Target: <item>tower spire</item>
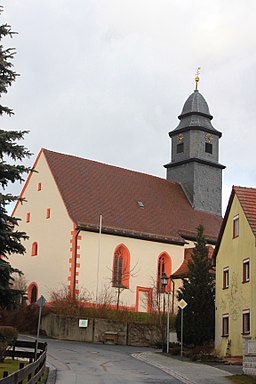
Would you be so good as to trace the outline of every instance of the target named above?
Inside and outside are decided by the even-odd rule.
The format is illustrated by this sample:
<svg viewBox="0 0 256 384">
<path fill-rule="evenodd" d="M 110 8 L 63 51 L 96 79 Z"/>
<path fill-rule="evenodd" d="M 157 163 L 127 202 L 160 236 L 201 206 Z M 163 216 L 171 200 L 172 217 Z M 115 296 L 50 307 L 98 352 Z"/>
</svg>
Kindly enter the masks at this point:
<svg viewBox="0 0 256 384">
<path fill-rule="evenodd" d="M 200 75 L 201 67 L 198 67 L 195 78 L 195 91 L 198 91 L 199 75 Z"/>
</svg>

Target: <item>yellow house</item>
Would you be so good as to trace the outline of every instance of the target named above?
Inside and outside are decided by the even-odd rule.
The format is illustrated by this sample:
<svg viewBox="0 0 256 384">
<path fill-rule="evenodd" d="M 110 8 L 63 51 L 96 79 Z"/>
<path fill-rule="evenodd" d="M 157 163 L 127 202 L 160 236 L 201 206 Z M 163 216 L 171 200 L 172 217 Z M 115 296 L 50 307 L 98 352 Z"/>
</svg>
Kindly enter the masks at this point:
<svg viewBox="0 0 256 384">
<path fill-rule="evenodd" d="M 230 198 L 221 229 L 215 251 L 216 273 L 216 314 L 215 337 L 215 346 L 218 354 L 222 356 L 228 355 L 235 356 L 242 356 L 242 351 L 243 337 L 248 338 L 256 338 L 256 289 L 256 207 L 256 189 L 233 186 Z"/>
</svg>

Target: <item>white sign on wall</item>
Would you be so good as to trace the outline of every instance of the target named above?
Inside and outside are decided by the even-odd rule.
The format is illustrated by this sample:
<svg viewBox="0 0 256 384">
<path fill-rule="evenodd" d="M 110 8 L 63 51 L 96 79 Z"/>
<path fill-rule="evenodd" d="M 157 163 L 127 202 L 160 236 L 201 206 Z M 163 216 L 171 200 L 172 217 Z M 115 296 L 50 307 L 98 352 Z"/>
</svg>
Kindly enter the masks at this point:
<svg viewBox="0 0 256 384">
<path fill-rule="evenodd" d="M 88 327 L 88 319 L 79 319 L 79 326 L 80 328 L 84 328 Z"/>
</svg>

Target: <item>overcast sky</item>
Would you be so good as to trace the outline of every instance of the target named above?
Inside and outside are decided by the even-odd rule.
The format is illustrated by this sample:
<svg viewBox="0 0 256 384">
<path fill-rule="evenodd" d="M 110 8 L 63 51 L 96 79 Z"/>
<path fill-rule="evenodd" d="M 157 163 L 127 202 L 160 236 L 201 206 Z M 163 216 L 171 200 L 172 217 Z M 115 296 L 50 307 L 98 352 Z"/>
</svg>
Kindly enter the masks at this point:
<svg viewBox="0 0 256 384">
<path fill-rule="evenodd" d="M 194 77 L 198 66 L 202 67 L 199 88 L 208 103 L 213 119 L 213 126 L 223 133 L 220 143 L 220 162 L 228 167 L 223 174 L 223 200 L 225 209 L 232 185 L 256 187 L 255 159 L 256 143 L 256 0 L 193 0 L 1 0 L 4 10 L 1 16 L 1 24 L 7 21 L 18 34 L 11 40 L 6 38 L 2 42 L 5 47 L 12 46 L 16 48 L 17 54 L 14 61 L 15 69 L 21 75 L 0 102 L 14 109 L 15 116 L 1 118 L 1 129 L 30 130 L 23 144 L 35 154 L 30 160 L 32 164 L 41 147 L 159 176 L 166 177 L 163 165 L 170 161 L 170 141 L 168 132 L 177 126 L 179 115 L 187 98 L 194 90 Z"/>
</svg>

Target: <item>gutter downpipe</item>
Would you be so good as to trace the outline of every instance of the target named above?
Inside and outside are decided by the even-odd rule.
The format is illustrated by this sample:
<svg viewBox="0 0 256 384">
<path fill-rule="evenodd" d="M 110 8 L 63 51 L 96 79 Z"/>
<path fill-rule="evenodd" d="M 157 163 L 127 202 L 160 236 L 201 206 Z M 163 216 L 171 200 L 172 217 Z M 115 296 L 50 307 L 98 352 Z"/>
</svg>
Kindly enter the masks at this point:
<svg viewBox="0 0 256 384">
<path fill-rule="evenodd" d="M 74 263 L 74 272 L 73 289 L 73 298 L 75 301 L 76 297 L 76 278 L 77 262 L 77 254 L 78 238 L 80 232 L 81 232 L 82 229 L 79 225 L 76 229 L 77 231 L 75 237 L 75 246 Z"/>
<path fill-rule="evenodd" d="M 97 263 L 97 267 L 96 284 L 96 303 L 97 305 L 98 297 L 99 279 L 99 267 L 101 255 L 101 242 L 102 224 L 103 218 L 102 214 L 100 214 L 99 219 L 99 225 L 98 248 Z"/>
</svg>

